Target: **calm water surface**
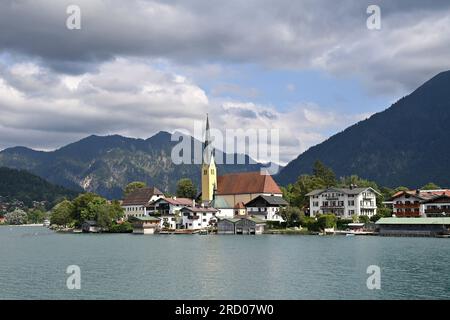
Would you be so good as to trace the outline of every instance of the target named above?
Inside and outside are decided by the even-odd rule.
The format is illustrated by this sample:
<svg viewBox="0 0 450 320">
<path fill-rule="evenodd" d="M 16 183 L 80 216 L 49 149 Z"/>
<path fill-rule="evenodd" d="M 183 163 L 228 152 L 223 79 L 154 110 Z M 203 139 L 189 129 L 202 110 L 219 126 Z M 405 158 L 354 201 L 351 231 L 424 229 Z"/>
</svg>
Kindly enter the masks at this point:
<svg viewBox="0 0 450 320">
<path fill-rule="evenodd" d="M 58 234 L 41 227 L 14 227 L 2 226 L 0 230 L 0 299 L 343 299 L 450 299 L 450 239 L 319 236 L 284 236 L 280 235 L 236 236 L 167 235 L 145 236 L 126 234 L 98 235 L 74 234 Z M 81 290 L 68 290 L 66 286 L 66 268 L 70 265 L 78 265 L 81 269 Z M 381 290 L 368 290 L 366 284 L 367 277 L 366 270 L 369 265 L 378 265 L 381 269 Z"/>
</svg>

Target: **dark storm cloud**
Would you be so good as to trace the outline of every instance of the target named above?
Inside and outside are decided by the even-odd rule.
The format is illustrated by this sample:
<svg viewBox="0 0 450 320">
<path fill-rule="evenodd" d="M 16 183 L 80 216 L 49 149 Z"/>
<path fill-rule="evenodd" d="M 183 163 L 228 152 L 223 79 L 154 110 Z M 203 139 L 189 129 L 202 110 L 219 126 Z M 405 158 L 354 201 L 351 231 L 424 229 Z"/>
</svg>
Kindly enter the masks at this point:
<svg viewBox="0 0 450 320">
<path fill-rule="evenodd" d="M 356 64 L 356 71 L 368 79 L 368 84 L 379 85 L 378 77 L 386 72 L 385 81 L 413 86 L 442 67 L 439 63 L 417 67 L 406 65 L 414 76 L 409 75 L 403 70 L 401 52 L 395 56 L 389 56 L 392 62 L 382 60 L 384 52 L 389 49 L 382 45 L 398 30 L 405 30 L 405 39 L 395 39 L 408 42 L 408 26 L 441 18 L 449 12 L 450 2 L 445 0 L 427 1 L 412 0 L 394 1 L 362 1 L 356 0 L 334 1 L 317 0 L 293 1 L 282 0 L 178 1 L 125 1 L 113 0 L 97 1 L 93 0 L 73 1 L 33 0 L 9 1 L 0 2 L 0 50 L 13 51 L 33 57 L 39 57 L 44 64 L 59 72 L 80 73 L 95 69 L 98 63 L 110 60 L 117 56 L 160 57 L 184 64 L 206 61 L 260 63 L 268 66 L 297 69 L 313 67 L 341 74 L 351 63 Z M 365 28 L 366 9 L 369 4 L 381 5 L 384 27 L 377 38 Z M 82 12 L 82 29 L 77 31 L 68 30 L 65 26 L 67 16 L 66 9 L 69 4 L 79 4 Z M 373 49 L 384 51 L 377 55 L 356 50 L 369 42 L 372 37 Z M 448 51 L 448 39 L 435 52 Z M 411 53 L 423 58 L 423 52 Z M 446 29 L 441 36 L 449 38 Z M 421 80 L 409 83 L 413 77 Z M 370 77 L 370 71 L 374 71 L 374 76 Z"/>
</svg>

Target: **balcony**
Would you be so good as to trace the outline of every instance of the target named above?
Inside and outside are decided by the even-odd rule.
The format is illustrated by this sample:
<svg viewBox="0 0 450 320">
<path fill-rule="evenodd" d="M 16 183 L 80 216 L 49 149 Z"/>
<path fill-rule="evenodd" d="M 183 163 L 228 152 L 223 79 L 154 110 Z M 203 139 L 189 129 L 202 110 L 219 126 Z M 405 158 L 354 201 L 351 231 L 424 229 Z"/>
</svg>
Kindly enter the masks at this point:
<svg viewBox="0 0 450 320">
<path fill-rule="evenodd" d="M 450 214 L 450 208 L 431 208 L 429 209 L 425 209 L 425 213 L 428 214 L 440 214 L 444 213 L 446 214 Z"/>
<path fill-rule="evenodd" d="M 419 203 L 415 204 L 394 204 L 394 208 L 397 209 L 419 209 L 420 205 Z"/>
<path fill-rule="evenodd" d="M 395 213 L 395 216 L 398 217 L 421 217 L 420 212 L 416 211 L 416 212 L 414 211 L 410 211 L 412 212 L 399 212 Z"/>
<path fill-rule="evenodd" d="M 334 205 L 335 206 L 331 205 L 327 205 L 329 206 L 321 206 L 320 209 L 344 209 L 344 206 Z"/>
</svg>

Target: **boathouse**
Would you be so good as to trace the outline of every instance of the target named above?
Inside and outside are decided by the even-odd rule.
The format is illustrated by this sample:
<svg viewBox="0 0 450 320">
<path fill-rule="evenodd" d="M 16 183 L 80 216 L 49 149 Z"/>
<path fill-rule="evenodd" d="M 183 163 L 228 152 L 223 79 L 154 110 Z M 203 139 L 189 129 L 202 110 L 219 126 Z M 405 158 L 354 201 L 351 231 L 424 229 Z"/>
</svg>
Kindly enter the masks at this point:
<svg viewBox="0 0 450 320">
<path fill-rule="evenodd" d="M 152 216 L 141 217 L 137 217 L 131 216 L 133 217 L 129 217 L 129 221 L 132 223 L 133 227 L 133 233 L 136 234 L 154 234 L 160 231 L 160 219 Z"/>
<path fill-rule="evenodd" d="M 376 223 L 379 231 L 379 235 L 384 236 L 421 236 L 432 237 L 450 235 L 450 217 L 444 217 L 436 218 L 438 217 L 422 218 L 402 218 L 392 217 L 390 218 L 381 218 Z"/>
<path fill-rule="evenodd" d="M 266 222 L 257 218 L 249 216 L 244 217 L 226 218 L 219 221 L 218 224 L 218 234 L 263 234 Z"/>
</svg>

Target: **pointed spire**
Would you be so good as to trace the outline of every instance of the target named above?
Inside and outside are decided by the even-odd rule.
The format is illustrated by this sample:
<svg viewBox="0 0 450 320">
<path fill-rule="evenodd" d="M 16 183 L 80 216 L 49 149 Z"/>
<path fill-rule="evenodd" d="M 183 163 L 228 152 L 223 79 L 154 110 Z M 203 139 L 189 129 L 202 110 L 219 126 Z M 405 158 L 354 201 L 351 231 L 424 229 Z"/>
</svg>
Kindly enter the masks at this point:
<svg viewBox="0 0 450 320">
<path fill-rule="evenodd" d="M 207 112 L 206 126 L 206 130 L 204 148 L 204 163 L 209 164 L 213 155 L 213 148 L 210 133 L 209 116 Z"/>
</svg>

